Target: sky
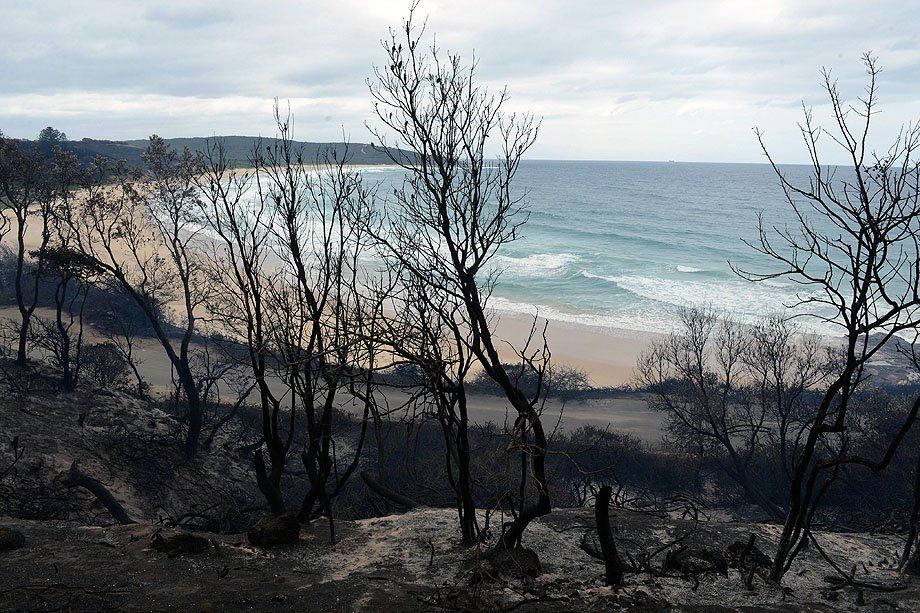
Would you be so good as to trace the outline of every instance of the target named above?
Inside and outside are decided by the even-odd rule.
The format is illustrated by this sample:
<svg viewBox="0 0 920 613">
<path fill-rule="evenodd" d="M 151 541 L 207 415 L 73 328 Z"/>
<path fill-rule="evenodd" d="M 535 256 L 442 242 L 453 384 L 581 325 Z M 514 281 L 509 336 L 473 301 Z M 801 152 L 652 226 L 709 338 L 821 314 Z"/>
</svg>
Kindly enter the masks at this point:
<svg viewBox="0 0 920 613">
<path fill-rule="evenodd" d="M 807 162 L 796 127 L 805 101 L 821 124 L 829 123 L 828 109 L 821 85 L 821 67 L 832 69 L 846 98 L 859 97 L 866 82 L 860 54 L 872 50 L 883 68 L 874 145 L 883 149 L 901 124 L 920 119 L 920 1 L 783 1 L 423 0 L 418 10 L 443 49 L 478 58 L 480 79 L 491 88 L 509 87 L 509 110 L 530 112 L 543 119 L 539 140 L 530 153 L 532 158 L 749 162 L 764 161 L 751 128 L 761 127 L 772 154 L 783 163 Z M 274 97 L 290 102 L 298 140 L 371 142 L 366 123 L 373 118 L 366 80 L 386 57 L 379 41 L 407 15 L 409 0 L 328 0 L 198 1 L 0 0 L 0 130 L 13 137 L 32 137 L 49 124 L 76 138 L 130 139 L 150 136 L 273 135 L 272 108 Z"/>
</svg>

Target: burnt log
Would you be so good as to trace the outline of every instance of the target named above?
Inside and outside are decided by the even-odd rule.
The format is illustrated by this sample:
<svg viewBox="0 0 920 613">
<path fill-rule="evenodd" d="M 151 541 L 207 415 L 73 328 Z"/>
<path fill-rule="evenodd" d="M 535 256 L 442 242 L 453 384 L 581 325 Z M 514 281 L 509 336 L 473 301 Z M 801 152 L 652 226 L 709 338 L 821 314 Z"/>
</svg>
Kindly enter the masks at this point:
<svg viewBox="0 0 920 613">
<path fill-rule="evenodd" d="M 394 504 L 407 509 L 414 509 L 420 507 L 418 503 L 411 499 L 395 492 L 384 486 L 378 482 L 366 471 L 361 471 L 360 476 L 370 490 L 386 500 Z"/>
<path fill-rule="evenodd" d="M 105 485 L 96 479 L 87 475 L 79 470 L 75 461 L 71 465 L 68 476 L 65 483 L 69 488 L 77 487 L 81 487 L 87 490 L 95 496 L 98 501 L 102 504 L 118 523 L 123 525 L 138 523 L 130 517 L 124 508 L 114 497 Z"/>
</svg>

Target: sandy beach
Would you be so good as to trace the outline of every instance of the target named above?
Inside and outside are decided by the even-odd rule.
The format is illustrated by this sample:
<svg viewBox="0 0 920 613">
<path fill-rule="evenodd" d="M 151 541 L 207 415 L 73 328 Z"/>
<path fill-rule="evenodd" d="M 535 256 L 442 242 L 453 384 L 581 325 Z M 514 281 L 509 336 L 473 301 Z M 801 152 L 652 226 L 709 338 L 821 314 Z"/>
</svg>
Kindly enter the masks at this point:
<svg viewBox="0 0 920 613">
<path fill-rule="evenodd" d="M 585 368 L 595 386 L 616 386 L 630 383 L 635 358 L 655 337 L 627 331 L 597 329 L 550 321 L 548 336 L 556 363 Z M 627 432 L 648 443 L 660 441 L 662 415 L 650 410 L 645 395 L 631 392 L 613 392 L 598 398 L 565 402 L 552 398 L 544 405 L 544 420 L 547 430 L 571 431 L 583 426 L 594 426 Z M 158 341 L 153 338 L 137 339 L 135 354 L 142 375 L 154 393 L 165 394 L 173 390 L 170 364 Z M 514 413 L 509 403 L 501 396 L 485 394 L 472 394 L 469 399 L 470 416 L 474 422 L 503 424 Z M 503 337 L 511 341 L 524 339 L 530 328 L 530 321 L 525 317 L 513 317 L 503 314 L 498 327 Z M 91 326 L 86 326 L 85 343 L 104 342 L 104 337 Z M 0 318 L 14 321 L 19 318 L 16 307 L 0 307 Z M 50 309 L 38 308 L 35 316 L 51 318 L 55 315 Z M 350 400 L 345 400 L 338 406 L 346 411 L 352 409 Z M 393 406 L 401 400 L 391 392 Z"/>
<path fill-rule="evenodd" d="M 655 341 L 664 336 L 651 333 L 569 323 L 555 320 L 548 320 L 547 337 L 553 363 L 578 368 L 587 372 L 594 387 L 626 386 L 633 382 L 635 366 L 638 358 Z M 530 316 L 502 313 L 496 317 L 498 336 L 520 347 L 526 340 L 534 320 Z M 540 330 L 547 320 L 540 317 L 538 324 Z"/>
</svg>

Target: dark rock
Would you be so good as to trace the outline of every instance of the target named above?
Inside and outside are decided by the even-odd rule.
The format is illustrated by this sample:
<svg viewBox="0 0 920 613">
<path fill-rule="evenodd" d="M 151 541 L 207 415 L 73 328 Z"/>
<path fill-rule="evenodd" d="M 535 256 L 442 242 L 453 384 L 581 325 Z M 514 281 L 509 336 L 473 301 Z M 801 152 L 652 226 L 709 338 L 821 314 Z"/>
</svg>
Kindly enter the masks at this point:
<svg viewBox="0 0 920 613">
<path fill-rule="evenodd" d="M 297 516 L 294 512 L 289 511 L 278 516 L 268 515 L 259 520 L 248 532 L 248 539 L 250 543 L 259 546 L 267 546 L 290 543 L 295 541 L 299 538 L 300 526 Z"/>
<path fill-rule="evenodd" d="M 11 528 L 0 527 L 0 552 L 14 550 L 23 547 L 25 543 L 25 536 L 20 532 Z"/>
<path fill-rule="evenodd" d="M 696 549 L 682 548 L 668 553 L 663 564 L 662 571 L 666 573 L 671 571 L 675 571 L 686 576 L 715 572 L 727 577 L 728 571 L 728 564 L 724 555 L 720 552 L 705 548 Z"/>
<path fill-rule="evenodd" d="M 198 554 L 210 550 L 213 546 L 210 540 L 204 537 L 198 536 L 188 532 L 180 532 L 172 535 L 164 536 L 158 532 L 151 539 L 151 549 L 165 553 L 171 556 L 183 554 Z"/>
<path fill-rule="evenodd" d="M 772 564 L 772 560 L 755 545 L 751 546 L 748 551 L 748 542 L 742 541 L 736 541 L 727 546 L 723 555 L 729 567 L 740 570 L 750 570 L 752 566 L 755 568 L 769 568 Z"/>
<path fill-rule="evenodd" d="M 470 582 L 474 584 L 486 579 L 496 580 L 500 577 L 513 577 L 534 578 L 542 574 L 542 567 L 537 554 L 532 549 L 524 548 L 514 548 L 510 549 L 498 548 L 485 555 L 482 562 L 473 571 Z"/>
</svg>

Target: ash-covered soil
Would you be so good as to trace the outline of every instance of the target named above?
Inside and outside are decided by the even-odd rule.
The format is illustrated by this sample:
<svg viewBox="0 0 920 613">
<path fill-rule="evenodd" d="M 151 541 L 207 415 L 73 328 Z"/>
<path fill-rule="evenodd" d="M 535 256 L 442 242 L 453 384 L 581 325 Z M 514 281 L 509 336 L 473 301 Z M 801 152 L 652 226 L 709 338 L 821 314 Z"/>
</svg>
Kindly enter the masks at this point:
<svg viewBox="0 0 920 613">
<path fill-rule="evenodd" d="M 244 442 L 233 422 L 215 435 L 210 447 L 192 459 L 181 453 L 180 427 L 175 418 L 151 403 L 123 393 L 86 389 L 63 393 L 55 392 L 49 385 L 40 385 L 20 396 L 2 388 L 0 404 L 0 470 L 11 467 L 0 483 L 0 515 L 40 519 L 78 519 L 87 524 L 107 525 L 114 522 L 110 514 L 83 488 L 67 486 L 70 468 L 75 462 L 79 470 L 104 484 L 132 519 L 153 523 L 172 522 L 202 525 L 206 517 L 216 530 L 241 529 L 259 515 L 261 498 L 255 485 L 251 459 L 242 457 L 238 449 Z"/>
<path fill-rule="evenodd" d="M 625 564 L 632 567 L 621 590 L 603 585 L 604 566 L 597 558 L 593 509 L 560 509 L 530 525 L 523 545 L 534 553 L 519 552 L 499 565 L 486 556 L 504 518 L 481 516 L 486 538 L 480 547 L 462 547 L 455 510 L 426 508 L 404 514 L 354 521 L 336 520 L 334 545 L 325 519 L 303 527 L 297 542 L 269 547 L 253 547 L 244 532 L 263 512 L 264 505 L 254 485 L 251 463 L 240 451 L 249 443 L 243 430 L 231 427 L 219 434 L 206 452 L 191 460 L 181 453 L 176 419 L 149 403 L 121 394 L 92 391 L 58 394 L 38 389 L 31 394 L 0 399 L 0 431 L 8 437 L 0 451 L 0 468 L 15 464 L 0 482 L 0 610 L 280 610 L 339 611 L 489 610 L 548 611 L 629 609 L 651 611 L 855 611 L 920 610 L 920 590 L 915 579 L 894 570 L 904 539 L 895 535 L 819 533 L 815 537 L 825 555 L 852 577 L 855 585 L 840 585 L 840 576 L 814 546 L 800 556 L 780 587 L 765 581 L 766 568 L 750 561 L 774 554 L 777 525 L 665 518 L 628 510 L 613 510 L 615 536 Z M 119 526 L 90 493 L 65 481 L 73 463 L 104 484 L 137 524 Z M 737 564 L 737 554 L 753 533 L 760 555 Z M 25 536 L 4 541 L 4 528 Z"/>
<path fill-rule="evenodd" d="M 615 522 L 619 546 L 637 560 L 688 534 L 682 541 L 653 555 L 647 572 L 628 573 L 624 587 L 617 591 L 603 586 L 603 564 L 587 553 L 594 530 L 591 509 L 559 510 L 532 525 L 524 544 L 539 556 L 540 571 L 511 564 L 489 578 L 482 578 L 483 550 L 460 547 L 453 510 L 427 509 L 368 520 L 336 522 L 337 542 L 331 545 L 328 524 L 318 521 L 303 530 L 298 542 L 261 549 L 249 544 L 245 535 L 220 535 L 201 532 L 186 551 L 162 550 L 180 530 L 147 525 L 88 527 L 3 518 L 0 526 L 21 530 L 27 540 L 22 548 L 0 553 L 0 607 L 6 610 L 248 610 L 375 611 L 455 609 L 502 610 L 607 610 L 619 608 L 650 611 L 837 611 L 918 610 L 920 591 L 911 577 L 899 577 L 894 567 L 900 542 L 896 537 L 818 533 L 817 538 L 825 551 L 847 569 L 857 565 L 857 581 L 907 587 L 889 593 L 853 587 L 836 588 L 824 579 L 834 573 L 815 550 L 804 553 L 780 588 L 755 575 L 750 590 L 745 584 L 748 573 L 734 568 L 686 574 L 678 570 L 658 572 L 667 553 L 686 546 L 685 552 L 723 552 L 732 543 L 756 534 L 756 542 L 768 552 L 777 529 L 771 526 L 667 520 L 635 512 L 617 511 Z"/>
</svg>

